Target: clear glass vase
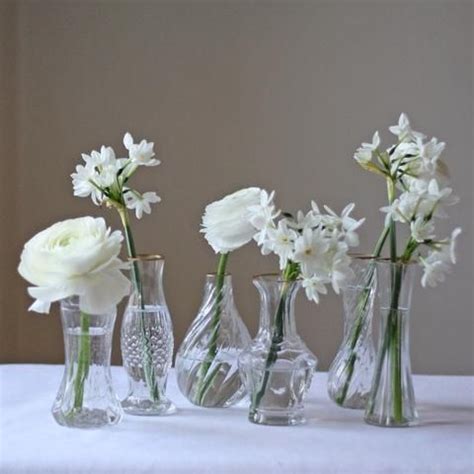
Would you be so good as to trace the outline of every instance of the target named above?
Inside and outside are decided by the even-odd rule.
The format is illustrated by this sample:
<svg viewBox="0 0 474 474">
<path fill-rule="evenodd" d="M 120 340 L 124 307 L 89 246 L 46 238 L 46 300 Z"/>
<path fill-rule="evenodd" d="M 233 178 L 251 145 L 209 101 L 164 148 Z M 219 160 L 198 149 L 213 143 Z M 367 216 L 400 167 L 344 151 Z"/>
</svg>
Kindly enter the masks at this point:
<svg viewBox="0 0 474 474">
<path fill-rule="evenodd" d="M 159 256 L 148 255 L 131 258 L 133 287 L 124 315 L 121 330 L 121 347 L 123 364 L 128 376 L 129 386 L 128 394 L 122 402 L 122 406 L 125 412 L 134 415 L 167 415 L 176 411 L 175 405 L 166 397 L 167 378 L 172 362 L 174 339 L 171 319 L 164 295 L 162 280 L 163 276 L 164 260 Z"/>
<path fill-rule="evenodd" d="M 61 301 L 60 305 L 65 347 L 65 368 L 62 381 L 52 408 L 53 417 L 61 425 L 74 428 L 99 428 L 103 426 L 116 424 L 122 419 L 122 409 L 113 387 L 110 366 L 113 328 L 116 316 L 116 310 L 103 314 L 87 314 L 80 311 L 78 297 L 71 297 Z"/>
<path fill-rule="evenodd" d="M 381 334 L 371 390 L 365 413 L 365 421 L 370 424 L 385 427 L 405 427 L 415 425 L 418 419 L 413 388 L 409 349 L 409 320 L 412 291 L 415 271 L 417 266 L 413 264 L 393 263 L 389 261 L 379 260 L 377 264 L 377 286 L 378 304 L 381 316 Z"/>
<path fill-rule="evenodd" d="M 196 317 L 189 328 L 177 354 L 176 361 L 176 372 L 179 389 L 186 398 L 196 405 L 206 407 L 227 407 L 236 403 L 244 397 L 245 390 L 239 374 L 237 359 L 241 351 L 250 344 L 251 340 L 248 331 L 239 314 L 234 301 L 231 275 L 221 276 L 222 282 L 218 284 L 219 276 L 210 273 L 206 278 L 203 301 Z"/>
<path fill-rule="evenodd" d="M 304 411 L 304 398 L 310 386 L 317 363 L 317 359 L 310 351 L 297 333 L 294 312 L 294 299 L 301 286 L 301 281 L 287 281 L 280 279 L 280 275 L 263 275 L 254 278 L 254 283 L 260 294 L 260 324 L 258 334 L 247 349 L 242 352 L 239 358 L 239 368 L 250 398 L 249 420 L 253 423 L 271 425 L 297 425 L 305 422 Z"/>
<path fill-rule="evenodd" d="M 375 357 L 375 351 L 373 342 L 372 327 L 374 303 L 374 298 L 376 290 L 376 264 L 373 258 L 360 256 L 352 257 L 352 268 L 354 272 L 354 278 L 343 292 L 344 324 L 344 334 L 342 342 L 328 373 L 328 394 L 333 401 L 342 407 L 357 409 L 365 409 L 370 391 Z"/>
</svg>

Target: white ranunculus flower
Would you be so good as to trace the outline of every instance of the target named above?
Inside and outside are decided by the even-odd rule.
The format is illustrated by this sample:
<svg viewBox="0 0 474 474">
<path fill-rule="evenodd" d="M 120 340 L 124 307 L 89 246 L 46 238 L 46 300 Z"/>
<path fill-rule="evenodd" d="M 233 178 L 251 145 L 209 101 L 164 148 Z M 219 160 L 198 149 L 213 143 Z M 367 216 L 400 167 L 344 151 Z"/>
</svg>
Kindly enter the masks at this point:
<svg viewBox="0 0 474 474">
<path fill-rule="evenodd" d="M 256 230 L 249 220 L 249 207 L 256 206 L 260 203 L 261 190 L 256 187 L 242 189 L 208 205 L 205 210 L 202 220 L 202 230 L 206 239 L 216 253 L 227 253 L 239 248 L 249 242 L 255 234 Z"/>
<path fill-rule="evenodd" d="M 28 288 L 29 295 L 37 299 L 29 309 L 37 312 L 48 313 L 52 302 L 74 295 L 79 296 L 80 309 L 86 313 L 99 314 L 109 311 L 129 292 L 129 280 L 120 272 L 127 266 L 118 259 L 123 237 L 120 231 L 111 232 L 103 218 L 82 217 L 59 222 L 38 233 L 25 244 L 18 269 L 21 276 L 34 286 Z"/>
</svg>

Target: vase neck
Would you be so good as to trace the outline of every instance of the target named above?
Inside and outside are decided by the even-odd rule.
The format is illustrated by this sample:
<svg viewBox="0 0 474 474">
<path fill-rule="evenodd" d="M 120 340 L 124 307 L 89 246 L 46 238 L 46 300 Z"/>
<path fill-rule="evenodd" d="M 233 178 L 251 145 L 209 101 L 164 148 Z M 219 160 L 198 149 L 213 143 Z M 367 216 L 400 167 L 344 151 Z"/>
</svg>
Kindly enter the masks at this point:
<svg viewBox="0 0 474 474">
<path fill-rule="evenodd" d="M 385 260 L 377 261 L 377 294 L 380 308 L 382 313 L 385 313 L 387 309 L 393 309 L 408 312 L 410 308 L 411 304 L 412 291 L 414 282 L 414 277 L 418 266 L 412 263 L 405 264 L 403 263 L 394 263 Z"/>
<path fill-rule="evenodd" d="M 253 281 L 259 292 L 260 298 L 260 319 L 259 332 L 271 332 L 274 337 L 281 339 L 292 336 L 297 334 L 294 313 L 294 301 L 297 293 L 301 285 L 300 281 L 282 281 L 278 275 L 266 275 L 264 276 L 255 277 Z"/>
<path fill-rule="evenodd" d="M 156 258 L 142 259 L 139 258 L 135 259 L 131 259 L 131 275 L 132 289 L 129 304 L 135 306 L 143 305 L 146 306 L 157 306 L 166 305 L 163 288 L 163 279 L 164 259 L 160 258 Z"/>
<path fill-rule="evenodd" d="M 201 306 L 201 312 L 204 307 L 215 308 L 218 300 L 224 317 L 228 314 L 232 312 L 226 310 L 235 306 L 233 295 L 232 277 L 229 273 L 223 276 L 219 276 L 215 273 L 206 275 L 203 298 Z"/>
</svg>

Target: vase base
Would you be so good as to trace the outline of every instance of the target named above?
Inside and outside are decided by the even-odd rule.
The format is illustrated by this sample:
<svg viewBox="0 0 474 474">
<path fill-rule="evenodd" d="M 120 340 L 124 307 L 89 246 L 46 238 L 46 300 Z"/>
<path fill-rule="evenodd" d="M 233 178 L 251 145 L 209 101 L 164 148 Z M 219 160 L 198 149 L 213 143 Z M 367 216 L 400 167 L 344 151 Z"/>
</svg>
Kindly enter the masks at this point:
<svg viewBox="0 0 474 474">
<path fill-rule="evenodd" d="M 82 409 L 79 411 L 73 410 L 68 413 L 65 413 L 61 411 L 53 411 L 52 414 L 57 423 L 68 428 L 91 429 L 97 429 L 109 425 L 114 425 L 120 422 L 122 416 L 122 412 L 117 412 L 95 409 Z"/>
<path fill-rule="evenodd" d="M 171 415 L 177 412 L 176 406 L 168 399 L 163 399 L 158 402 L 154 402 L 148 399 L 144 399 L 133 397 L 128 397 L 121 402 L 124 412 L 131 415 L 144 416 L 166 416 Z"/>
<path fill-rule="evenodd" d="M 364 419 L 365 422 L 370 425 L 385 428 L 404 428 L 411 427 L 415 426 L 419 424 L 419 419 L 417 418 L 397 420 L 393 418 L 381 418 L 373 415 L 371 416 L 366 416 Z"/>
<path fill-rule="evenodd" d="M 293 426 L 306 423 L 303 410 L 293 411 L 269 410 L 263 410 L 259 409 L 250 412 L 249 417 L 249 421 L 256 424 L 278 426 Z"/>
<path fill-rule="evenodd" d="M 360 410 L 365 410 L 368 399 L 368 397 L 352 397 L 354 398 L 347 399 L 343 401 L 337 399 L 333 400 L 339 407 L 347 409 Z"/>
</svg>

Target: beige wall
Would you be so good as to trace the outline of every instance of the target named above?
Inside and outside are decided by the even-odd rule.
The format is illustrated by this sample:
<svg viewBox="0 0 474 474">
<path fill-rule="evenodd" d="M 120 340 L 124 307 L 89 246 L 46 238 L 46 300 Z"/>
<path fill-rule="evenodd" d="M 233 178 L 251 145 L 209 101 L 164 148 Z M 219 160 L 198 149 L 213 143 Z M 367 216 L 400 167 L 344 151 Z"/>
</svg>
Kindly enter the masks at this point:
<svg viewBox="0 0 474 474">
<path fill-rule="evenodd" d="M 278 190 L 278 203 L 290 210 L 306 206 L 311 198 L 339 209 L 350 200 L 358 202 L 357 215 L 369 217 L 362 234 L 364 251 L 370 250 L 382 221 L 378 209 L 384 201 L 384 183 L 360 170 L 351 158 L 353 150 L 377 128 L 386 129 L 403 110 L 411 116 L 415 126 L 446 141 L 454 188 L 462 198 L 445 230 L 461 223 L 464 227 L 456 272 L 436 290 L 416 288 L 413 308 L 412 357 L 416 372 L 441 373 L 474 373 L 473 348 L 473 231 L 472 3 L 468 2 L 308 2 L 304 5 L 296 2 L 180 2 L 44 1 L 20 3 L 17 11 L 3 3 L 0 9 L 1 93 L 0 130 L 2 170 L 2 264 L 0 272 L 2 295 L 2 361 L 61 362 L 62 344 L 58 316 L 43 317 L 27 313 L 26 285 L 15 274 L 19 245 L 38 230 L 62 217 L 105 213 L 113 226 L 119 225 L 115 215 L 94 207 L 89 200 L 73 198 L 69 176 L 82 153 L 105 143 L 119 147 L 124 130 L 155 140 L 163 166 L 142 172 L 136 182 L 142 190 L 157 190 L 164 200 L 152 215 L 134 224 L 140 251 L 160 252 L 166 256 L 165 287 L 174 322 L 176 340 L 179 344 L 199 305 L 204 273 L 214 270 L 215 258 L 198 231 L 201 213 L 206 203 L 241 186 L 256 185 Z M 341 302 L 331 294 L 317 307 L 300 298 L 298 305 L 298 327 L 325 369 L 335 353 L 341 334 Z M 274 259 L 260 257 L 256 248 L 249 246 L 231 257 L 238 305 L 252 333 L 257 325 L 257 297 L 250 275 L 277 268 Z M 120 361 L 117 336 L 114 358 Z M 17 143 L 12 137 L 15 122 Z"/>
</svg>

